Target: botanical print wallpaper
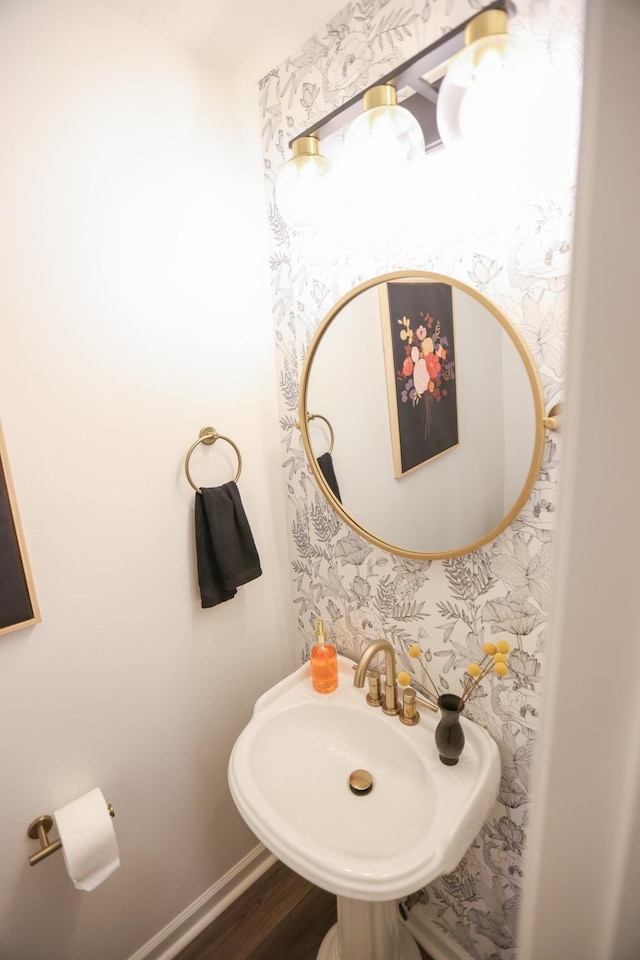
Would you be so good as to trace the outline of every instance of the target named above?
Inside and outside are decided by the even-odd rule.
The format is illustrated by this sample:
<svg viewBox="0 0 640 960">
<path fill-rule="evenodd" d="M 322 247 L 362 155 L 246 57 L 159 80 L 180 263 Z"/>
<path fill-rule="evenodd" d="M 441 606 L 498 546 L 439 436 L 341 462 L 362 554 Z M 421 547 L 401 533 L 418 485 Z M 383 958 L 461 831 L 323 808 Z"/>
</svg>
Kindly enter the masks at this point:
<svg viewBox="0 0 640 960">
<path fill-rule="evenodd" d="M 479 177 L 472 158 L 452 176 L 441 153 L 433 158 L 433 183 L 424 185 L 425 202 L 398 208 L 395 228 L 375 236 L 375 219 L 368 223 L 366 236 L 351 232 L 354 223 L 337 223 L 333 235 L 287 229 L 274 201 L 275 176 L 289 155 L 288 140 L 481 8 L 476 0 L 355 0 L 260 84 L 271 258 L 274 327 L 277 347 L 284 479 L 288 498 L 291 580 L 301 659 L 307 656 L 316 617 L 321 616 L 341 652 L 356 660 L 368 643 L 383 636 L 395 645 L 399 666 L 420 682 L 419 662 L 407 653 L 415 643 L 441 690 L 460 691 L 465 664 L 478 659 L 483 642 L 499 634 L 511 638 L 510 677 L 487 679 L 466 713 L 490 732 L 499 745 L 502 764 L 501 793 L 487 824 L 456 871 L 428 887 L 428 903 L 413 912 L 444 940 L 452 939 L 459 954 L 479 960 L 514 960 L 517 954 L 516 929 L 527 834 L 531 773 L 543 680 L 561 437 L 548 431 L 542 468 L 530 499 L 518 517 L 499 537 L 474 553 L 446 561 L 422 562 L 398 558 L 371 545 L 342 523 L 319 492 L 305 459 L 296 423 L 299 379 L 305 354 L 314 330 L 337 299 L 361 281 L 394 269 L 416 268 L 451 275 L 480 291 L 499 306 L 522 333 L 539 368 L 547 410 L 562 398 L 573 229 L 574 189 L 583 14 L 583 0 L 518 0 L 512 30 L 557 65 L 572 94 L 571 138 L 540 144 L 552 160 L 552 176 L 529 181 L 517 169 L 508 185 L 502 169 L 493 181 Z M 408 803 L 406 820 L 396 828 L 409 831 L 422 814 Z M 438 503 L 420 504 L 412 508 L 438 510 Z M 390 201 L 384 197 L 372 199 L 372 205 Z M 354 355 L 354 385 L 359 375 Z"/>
</svg>

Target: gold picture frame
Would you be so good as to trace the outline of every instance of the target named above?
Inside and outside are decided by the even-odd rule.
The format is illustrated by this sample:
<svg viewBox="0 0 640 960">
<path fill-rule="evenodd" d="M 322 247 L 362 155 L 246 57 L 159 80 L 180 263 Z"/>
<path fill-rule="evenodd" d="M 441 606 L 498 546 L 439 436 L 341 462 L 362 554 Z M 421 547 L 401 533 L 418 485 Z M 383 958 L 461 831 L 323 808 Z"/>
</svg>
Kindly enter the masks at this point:
<svg viewBox="0 0 640 960">
<path fill-rule="evenodd" d="M 0 423 L 0 636 L 32 625 L 41 621 L 41 619 L 14 490 L 2 428 Z"/>
<path fill-rule="evenodd" d="M 421 561 L 443 560 L 471 553 L 497 537 L 518 515 L 529 499 L 540 474 L 545 446 L 546 430 L 559 430 L 562 413 L 558 404 L 546 415 L 542 383 L 533 357 L 522 335 L 502 310 L 481 293 L 458 279 L 441 274 L 412 269 L 395 271 L 368 279 L 345 293 L 330 309 L 317 328 L 307 350 L 301 373 L 298 403 L 298 426 L 306 459 L 319 489 L 340 519 L 365 540 L 394 555 Z M 529 385 L 533 407 L 533 434 L 531 438 L 531 455 L 521 489 L 514 503 L 494 525 L 481 535 L 447 546 L 432 547 L 427 542 L 422 549 L 375 532 L 355 516 L 358 504 L 349 509 L 335 494 L 321 468 L 313 445 L 309 427 L 310 415 L 320 415 L 308 398 L 314 363 L 328 333 L 341 323 L 342 311 L 369 290 L 395 280 L 421 280 L 444 282 L 468 296 L 491 315 L 512 343 L 523 365 L 525 378 Z M 380 309 L 370 313 L 372 327 L 380 323 Z"/>
</svg>

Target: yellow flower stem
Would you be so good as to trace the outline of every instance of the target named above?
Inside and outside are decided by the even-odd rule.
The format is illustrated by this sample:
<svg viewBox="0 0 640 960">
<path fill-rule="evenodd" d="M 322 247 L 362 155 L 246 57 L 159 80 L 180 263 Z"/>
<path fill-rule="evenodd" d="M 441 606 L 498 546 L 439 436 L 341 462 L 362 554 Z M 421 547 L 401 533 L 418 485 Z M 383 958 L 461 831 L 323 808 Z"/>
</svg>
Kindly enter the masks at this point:
<svg viewBox="0 0 640 960">
<path fill-rule="evenodd" d="M 481 674 L 476 678 L 470 678 L 465 682 L 461 699 L 460 710 L 464 706 L 473 691 L 477 686 L 491 671 L 493 667 L 493 655 L 486 654 L 480 662 Z"/>
<path fill-rule="evenodd" d="M 487 661 L 490 655 L 485 654 L 479 664 L 480 670 L 481 671 L 478 677 L 474 678 L 468 675 L 464 683 L 463 690 L 463 697 L 467 690 L 476 685 L 479 680 L 481 679 L 484 674 L 484 668 Z"/>
<path fill-rule="evenodd" d="M 440 694 L 439 690 L 432 679 L 427 669 L 424 665 L 421 658 L 420 660 L 421 669 L 422 673 L 423 685 L 426 691 L 426 684 L 424 681 L 425 677 L 428 679 L 435 692 L 436 698 L 439 698 Z"/>
</svg>

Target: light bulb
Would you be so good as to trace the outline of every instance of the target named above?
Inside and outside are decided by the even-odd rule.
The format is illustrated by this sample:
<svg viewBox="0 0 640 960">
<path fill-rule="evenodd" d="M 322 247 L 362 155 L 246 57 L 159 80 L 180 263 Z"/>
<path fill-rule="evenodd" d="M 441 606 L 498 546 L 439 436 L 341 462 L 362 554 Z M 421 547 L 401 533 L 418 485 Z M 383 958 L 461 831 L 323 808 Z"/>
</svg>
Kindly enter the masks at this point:
<svg viewBox="0 0 640 960">
<path fill-rule="evenodd" d="M 402 174 L 402 168 L 424 156 L 425 148 L 424 137 L 419 123 L 409 110 L 397 103 L 396 89 L 388 83 L 369 89 L 364 96 L 364 111 L 350 126 L 346 134 L 344 144 L 345 154 L 352 165 L 358 165 L 363 173 L 367 166 L 372 166 L 380 170 L 387 170 L 392 176 Z"/>
<path fill-rule="evenodd" d="M 279 174 L 275 191 L 276 203 L 281 216 L 290 227 L 298 228 L 315 224 L 321 216 L 324 204 L 325 186 L 324 179 L 331 169 L 330 161 L 319 153 L 319 143 L 316 137 L 299 137 L 293 144 L 293 156 L 285 165 Z"/>
<path fill-rule="evenodd" d="M 450 147 L 463 138 L 479 147 L 491 147 L 492 151 L 505 147 L 520 133 L 514 127 L 523 111 L 522 96 L 522 83 L 526 79 L 522 68 L 527 50 L 522 42 L 507 34 L 508 14 L 503 10 L 489 10 L 480 14 L 470 22 L 465 33 L 465 48 L 452 60 L 440 87 L 437 104 L 437 122 L 439 134 L 445 146 Z"/>
</svg>

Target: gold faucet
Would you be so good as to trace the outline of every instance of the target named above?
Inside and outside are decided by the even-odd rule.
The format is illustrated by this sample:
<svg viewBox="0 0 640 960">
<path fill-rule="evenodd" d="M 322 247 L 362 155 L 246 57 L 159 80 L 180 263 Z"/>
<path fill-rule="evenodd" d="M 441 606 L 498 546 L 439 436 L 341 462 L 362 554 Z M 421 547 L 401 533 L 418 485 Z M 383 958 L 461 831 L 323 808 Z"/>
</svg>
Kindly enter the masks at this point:
<svg viewBox="0 0 640 960">
<path fill-rule="evenodd" d="M 354 686 L 359 688 L 363 687 L 368 665 L 377 654 L 384 651 L 385 659 L 385 678 L 384 699 L 382 705 L 383 713 L 390 715 L 397 715 L 400 711 L 397 695 L 395 660 L 395 651 L 390 642 L 381 639 L 372 642 L 364 651 L 355 669 Z"/>
</svg>

